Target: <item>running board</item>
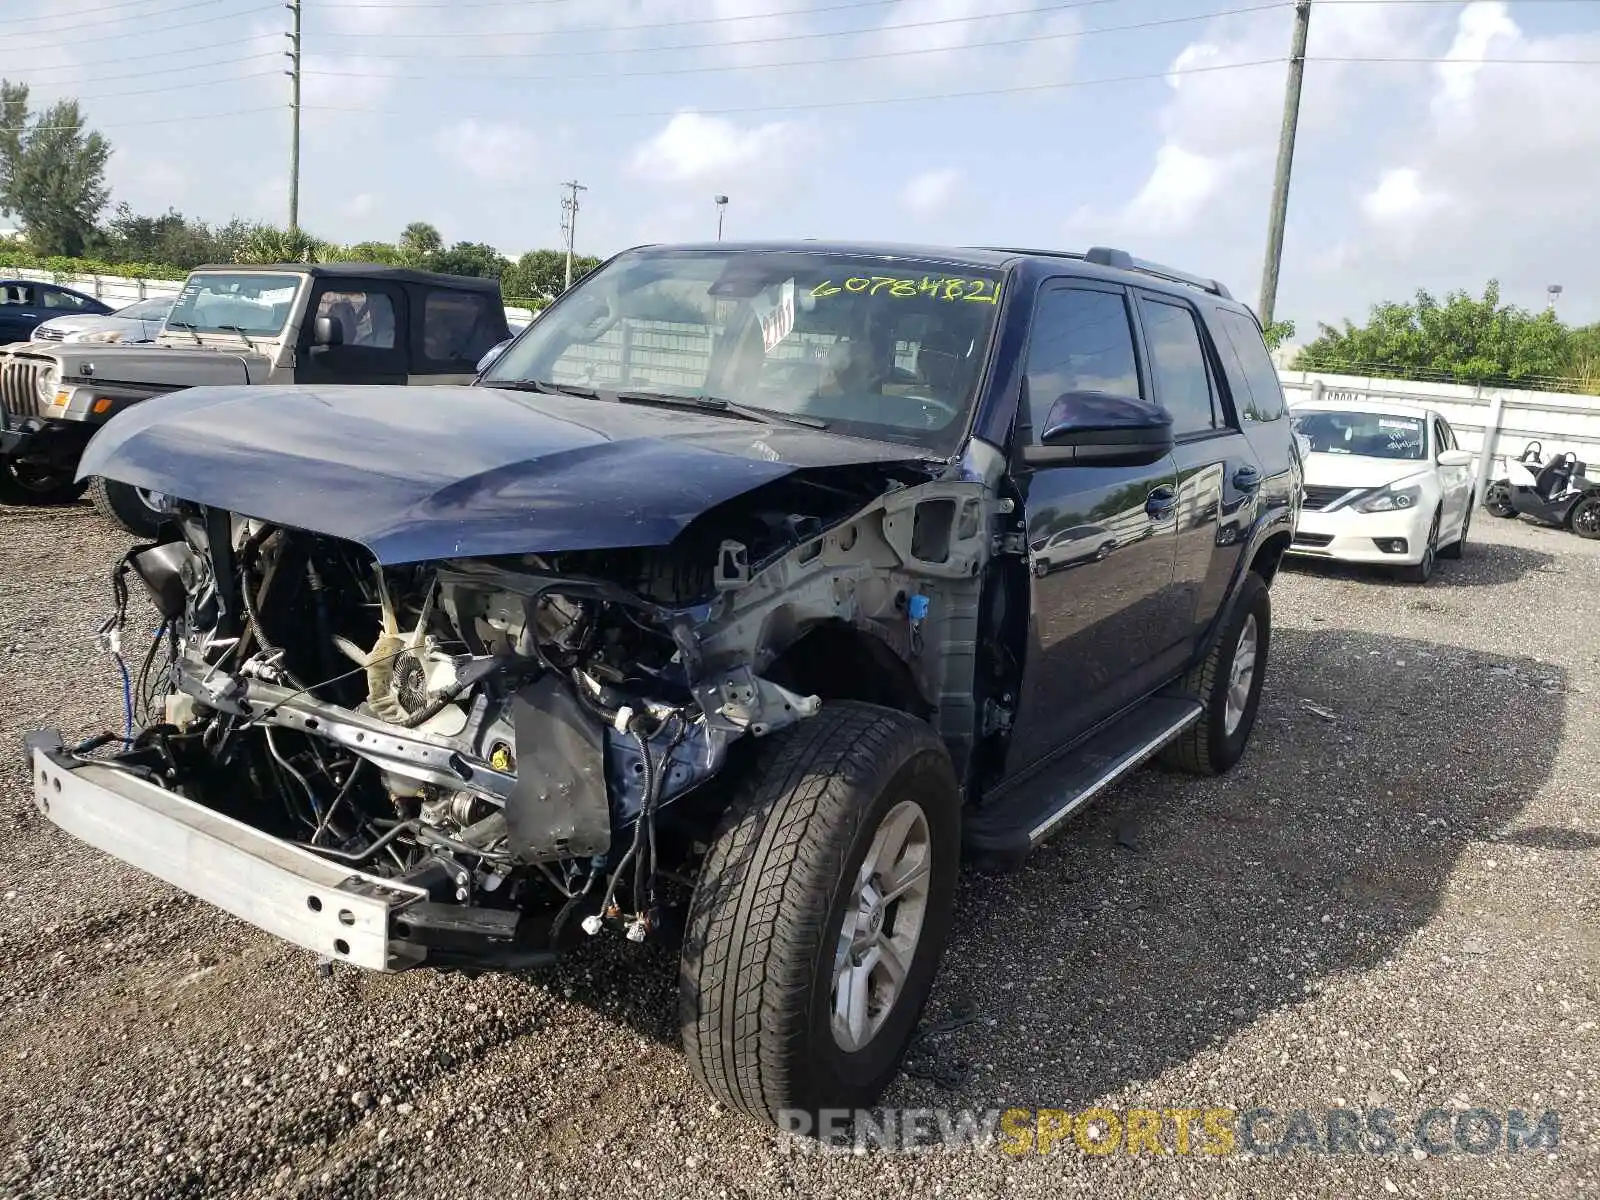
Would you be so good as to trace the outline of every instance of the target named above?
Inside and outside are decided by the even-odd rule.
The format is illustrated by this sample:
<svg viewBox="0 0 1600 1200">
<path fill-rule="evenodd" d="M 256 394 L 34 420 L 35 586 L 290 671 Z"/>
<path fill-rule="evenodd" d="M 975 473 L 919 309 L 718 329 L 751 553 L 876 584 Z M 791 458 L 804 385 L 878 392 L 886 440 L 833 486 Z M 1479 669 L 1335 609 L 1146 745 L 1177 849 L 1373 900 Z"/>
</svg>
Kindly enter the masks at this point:
<svg viewBox="0 0 1600 1200">
<path fill-rule="evenodd" d="M 1036 775 L 1008 789 L 966 817 L 963 832 L 965 858 L 981 867 L 994 870 L 1013 870 L 1020 866 L 1028 853 L 1053 834 L 1107 786 L 1147 760 L 1202 716 L 1202 705 L 1192 700 L 1158 696 L 1150 699 Z"/>
</svg>

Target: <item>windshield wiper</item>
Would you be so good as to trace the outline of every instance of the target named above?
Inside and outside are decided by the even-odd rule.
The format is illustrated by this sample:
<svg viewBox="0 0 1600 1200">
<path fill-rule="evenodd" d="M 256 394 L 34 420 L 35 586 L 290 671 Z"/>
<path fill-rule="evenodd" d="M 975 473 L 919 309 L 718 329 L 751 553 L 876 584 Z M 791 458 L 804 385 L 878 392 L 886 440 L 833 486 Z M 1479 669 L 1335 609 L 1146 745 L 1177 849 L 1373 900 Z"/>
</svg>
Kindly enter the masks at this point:
<svg viewBox="0 0 1600 1200">
<path fill-rule="evenodd" d="M 237 333 L 250 349 L 255 349 L 254 344 L 246 332 L 240 327 L 236 325 L 226 324 L 219 324 L 217 328 Z"/>
<path fill-rule="evenodd" d="M 581 398 L 596 399 L 601 395 L 597 389 L 582 384 L 560 384 L 539 380 L 508 380 L 504 381 L 485 381 L 481 386 L 508 390 L 576 396 Z"/>
<path fill-rule="evenodd" d="M 827 429 L 827 422 L 817 418 L 746 405 L 723 398 L 706 395 L 685 395 L 646 391 L 624 390 L 616 393 L 616 398 L 625 403 L 656 404 L 730 415 L 755 423 L 792 425 L 813 429 Z"/>
<path fill-rule="evenodd" d="M 189 322 L 177 321 L 170 319 L 166 322 L 170 326 L 176 326 L 184 329 L 188 331 L 192 339 L 198 344 L 203 344 L 197 333 L 195 324 Z"/>
</svg>

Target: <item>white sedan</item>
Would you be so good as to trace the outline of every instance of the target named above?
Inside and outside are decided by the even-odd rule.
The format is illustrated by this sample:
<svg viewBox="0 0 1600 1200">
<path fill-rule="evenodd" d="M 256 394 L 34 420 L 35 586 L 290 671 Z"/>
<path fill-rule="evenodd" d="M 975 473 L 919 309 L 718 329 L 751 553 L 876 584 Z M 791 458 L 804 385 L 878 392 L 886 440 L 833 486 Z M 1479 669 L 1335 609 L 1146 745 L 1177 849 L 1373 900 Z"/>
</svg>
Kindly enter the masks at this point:
<svg viewBox="0 0 1600 1200">
<path fill-rule="evenodd" d="M 1422 584 L 1431 577 L 1437 557 L 1460 558 L 1471 521 L 1474 480 L 1473 455 L 1459 447 L 1447 421 L 1431 408 L 1382 402 L 1325 400 L 1294 405 L 1290 414 L 1309 451 L 1305 461 L 1304 502 L 1291 552 L 1298 555 L 1393 567 L 1401 578 Z"/>
</svg>

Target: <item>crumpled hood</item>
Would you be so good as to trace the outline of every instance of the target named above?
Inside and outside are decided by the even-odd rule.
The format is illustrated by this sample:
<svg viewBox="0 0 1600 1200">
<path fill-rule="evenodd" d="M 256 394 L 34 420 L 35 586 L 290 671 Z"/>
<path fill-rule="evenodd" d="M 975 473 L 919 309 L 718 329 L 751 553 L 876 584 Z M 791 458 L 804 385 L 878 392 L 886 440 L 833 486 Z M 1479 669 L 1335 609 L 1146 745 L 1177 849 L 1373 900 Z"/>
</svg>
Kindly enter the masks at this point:
<svg viewBox="0 0 1600 1200">
<path fill-rule="evenodd" d="M 475 387 L 257 386 L 194 388 L 142 402 L 112 419 L 91 441 L 80 462 L 79 477 L 100 476 L 284 525 L 362 543 L 384 564 L 479 556 L 665 545 L 696 517 L 716 505 L 803 468 L 931 460 L 913 447 L 658 407 Z"/>
</svg>

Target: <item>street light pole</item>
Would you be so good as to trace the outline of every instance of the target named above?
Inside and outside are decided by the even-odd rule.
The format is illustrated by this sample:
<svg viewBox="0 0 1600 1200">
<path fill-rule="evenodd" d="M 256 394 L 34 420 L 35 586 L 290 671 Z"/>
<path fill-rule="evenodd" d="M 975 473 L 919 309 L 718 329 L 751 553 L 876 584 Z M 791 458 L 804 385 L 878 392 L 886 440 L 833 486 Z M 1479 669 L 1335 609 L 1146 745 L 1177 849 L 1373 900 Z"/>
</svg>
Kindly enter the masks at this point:
<svg viewBox="0 0 1600 1200">
<path fill-rule="evenodd" d="M 714 202 L 717 208 L 717 240 L 721 242 L 723 234 L 723 222 L 725 210 L 729 202 L 729 196 L 722 194 L 714 195 Z"/>
</svg>

